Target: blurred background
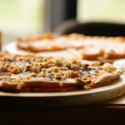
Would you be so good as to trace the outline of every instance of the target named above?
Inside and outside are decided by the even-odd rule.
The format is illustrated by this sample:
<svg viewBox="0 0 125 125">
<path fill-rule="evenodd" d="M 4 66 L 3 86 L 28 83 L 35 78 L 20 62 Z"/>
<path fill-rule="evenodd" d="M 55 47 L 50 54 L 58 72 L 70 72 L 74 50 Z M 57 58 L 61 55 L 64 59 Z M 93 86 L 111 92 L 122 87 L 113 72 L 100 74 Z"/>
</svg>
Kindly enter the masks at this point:
<svg viewBox="0 0 125 125">
<path fill-rule="evenodd" d="M 112 22 L 116 23 L 125 24 L 125 0 L 0 0 L 0 31 L 2 32 L 3 36 L 3 45 L 7 44 L 7 43 L 15 40 L 20 37 L 24 37 L 29 36 L 36 34 L 40 34 L 44 32 L 61 32 L 63 28 L 78 24 L 78 23 L 93 22 Z M 73 20 L 71 21 L 68 20 Z"/>
</svg>

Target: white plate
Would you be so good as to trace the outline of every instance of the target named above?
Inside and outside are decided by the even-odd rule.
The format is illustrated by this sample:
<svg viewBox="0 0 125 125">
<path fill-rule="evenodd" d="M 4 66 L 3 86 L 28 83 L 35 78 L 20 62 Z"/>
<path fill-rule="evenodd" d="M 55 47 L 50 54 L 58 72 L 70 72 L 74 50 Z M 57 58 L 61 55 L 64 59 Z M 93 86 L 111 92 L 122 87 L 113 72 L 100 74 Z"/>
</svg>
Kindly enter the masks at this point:
<svg viewBox="0 0 125 125">
<path fill-rule="evenodd" d="M 43 52 L 39 52 L 35 53 L 36 55 L 41 56 L 48 56 L 59 57 L 72 58 L 77 57 L 71 54 L 65 50 L 61 50 L 59 51 L 55 51 Z M 16 47 L 16 41 L 14 41 L 9 43 L 3 47 L 3 51 L 14 54 L 25 54 L 30 52 L 23 50 L 22 50 Z M 95 61 L 99 61 L 104 63 L 107 62 L 111 63 L 115 61 L 116 60 L 110 60 L 112 59 L 108 60 L 92 60 Z"/>
<path fill-rule="evenodd" d="M 64 50 L 59 50 L 61 51 L 55 51 L 43 52 L 39 52 L 35 53 L 36 55 L 41 56 L 48 56 L 61 57 L 70 58 L 74 58 L 74 56 L 69 53 L 68 52 Z M 14 41 L 7 44 L 7 45 L 3 47 L 3 50 L 6 52 L 14 54 L 23 54 L 30 53 L 30 52 L 23 50 L 20 49 L 16 47 L 16 41 Z"/>
<path fill-rule="evenodd" d="M 125 59 L 122 59 L 118 60 L 113 63 L 114 67 L 118 68 L 121 67 L 125 68 Z"/>
</svg>

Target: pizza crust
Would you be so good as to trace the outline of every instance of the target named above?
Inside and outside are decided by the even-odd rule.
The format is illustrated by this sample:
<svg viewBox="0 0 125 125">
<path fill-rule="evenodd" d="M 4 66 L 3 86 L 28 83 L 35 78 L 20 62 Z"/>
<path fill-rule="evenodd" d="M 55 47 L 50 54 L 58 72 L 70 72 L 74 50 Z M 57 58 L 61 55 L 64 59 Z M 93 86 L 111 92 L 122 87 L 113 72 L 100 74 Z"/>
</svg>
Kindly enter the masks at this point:
<svg viewBox="0 0 125 125">
<path fill-rule="evenodd" d="M 47 89 L 47 92 L 50 88 L 57 91 L 62 90 L 62 91 L 65 90 L 69 90 L 80 89 L 80 88 L 82 89 L 85 83 L 83 82 L 78 83 L 74 82 L 71 83 L 67 82 L 60 82 L 56 81 L 58 82 L 52 81 L 46 81 L 34 80 L 36 81 L 30 80 L 26 80 L 28 81 L 14 82 L 5 82 L 7 81 L 1 82 L 0 90 L 5 91 L 12 91 L 16 92 L 23 91 L 29 91 L 35 89 L 33 88 L 38 88 L 33 91 L 37 90 L 41 91 L 40 90 L 46 91 Z"/>
<path fill-rule="evenodd" d="M 89 50 L 88 53 L 83 52 L 83 53 L 79 51 L 82 49 L 67 49 L 67 51 L 76 57 L 76 58 L 88 60 L 100 60 L 104 61 L 102 60 L 113 59 L 118 59 L 125 58 L 125 52 L 120 53 L 116 53 L 111 51 L 110 52 L 106 52 L 102 50 L 101 49 L 98 53 L 94 53 L 94 50 L 93 53 L 89 53 Z"/>
<path fill-rule="evenodd" d="M 54 92 L 67 91 L 75 91 L 80 89 L 77 87 L 68 87 L 54 88 L 47 87 L 45 88 L 23 88 L 22 87 L 21 92 Z"/>
<path fill-rule="evenodd" d="M 112 51 L 109 52 L 104 54 L 104 59 L 118 59 L 125 58 L 125 52 L 120 53 L 116 53 Z"/>
<path fill-rule="evenodd" d="M 98 78 L 96 82 L 93 82 L 89 85 L 87 86 L 91 87 L 95 87 L 104 85 L 110 83 L 114 80 L 120 77 L 121 73 L 122 74 L 124 70 L 123 68 L 119 68 L 113 73 L 115 74 L 110 74 L 108 73 L 104 74 Z"/>
<path fill-rule="evenodd" d="M 95 52 L 93 50 L 93 53 L 90 52 L 90 54 L 88 50 L 85 50 L 87 51 L 82 53 L 81 49 L 67 49 L 68 52 L 72 54 L 76 57 L 80 59 L 91 60 L 97 60 L 100 58 L 98 57 L 103 57 L 104 53 L 104 50 L 102 50 Z M 84 48 L 83 47 L 83 49 L 84 49 Z M 81 52 L 80 53 L 80 51 L 81 51 Z"/>
<path fill-rule="evenodd" d="M 0 83 L 0 90 L 5 91 L 19 92 L 20 91 L 22 87 L 21 82 L 12 82 L 14 81 L 10 82 L 4 81 Z"/>
<path fill-rule="evenodd" d="M 70 82 L 56 81 L 48 81 L 36 80 L 32 81 L 34 80 L 26 80 L 28 81 L 23 81 L 22 87 L 24 88 L 31 87 L 36 87 L 34 88 L 40 87 L 45 88 L 50 87 L 51 88 L 55 88 L 60 87 L 58 88 L 63 87 L 80 87 L 78 88 L 84 87 L 82 86 L 86 83 L 82 82 Z"/>
</svg>

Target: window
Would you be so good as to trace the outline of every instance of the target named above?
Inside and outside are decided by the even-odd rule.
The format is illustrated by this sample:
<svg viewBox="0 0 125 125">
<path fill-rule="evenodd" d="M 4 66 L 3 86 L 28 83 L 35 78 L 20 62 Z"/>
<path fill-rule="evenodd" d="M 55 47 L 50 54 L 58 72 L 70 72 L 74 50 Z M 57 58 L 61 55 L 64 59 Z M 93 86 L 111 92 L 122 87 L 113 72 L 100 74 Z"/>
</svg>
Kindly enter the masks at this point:
<svg viewBox="0 0 125 125">
<path fill-rule="evenodd" d="M 125 1 L 123 0 L 78 0 L 77 14 L 77 18 L 80 22 L 95 21 L 101 21 L 114 22 L 125 23 Z"/>
<path fill-rule="evenodd" d="M 43 29 L 44 23 L 43 19 L 44 13 L 43 15 L 44 7 L 44 0 L 0 0 L 0 31 L 2 32 L 3 36 L 3 43 L 6 44 L 6 43 L 11 41 L 19 37 L 26 36 L 34 34 L 41 33 Z"/>
</svg>

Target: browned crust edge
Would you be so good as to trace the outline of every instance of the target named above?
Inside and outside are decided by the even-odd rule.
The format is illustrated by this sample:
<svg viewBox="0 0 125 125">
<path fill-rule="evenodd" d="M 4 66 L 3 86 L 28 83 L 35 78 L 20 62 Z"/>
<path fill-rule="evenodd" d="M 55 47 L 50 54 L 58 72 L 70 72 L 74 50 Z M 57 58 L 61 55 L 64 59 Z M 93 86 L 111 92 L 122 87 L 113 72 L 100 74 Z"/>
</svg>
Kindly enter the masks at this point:
<svg viewBox="0 0 125 125">
<path fill-rule="evenodd" d="M 81 53 L 77 50 L 79 49 L 67 49 L 68 52 L 76 57 L 80 59 L 91 60 L 97 60 L 100 58 L 98 57 L 103 57 L 104 55 L 104 51 L 102 50 L 99 51 L 99 53 L 94 53 L 96 54 L 92 53 L 94 54 L 89 54 Z"/>
<path fill-rule="evenodd" d="M 115 72 L 114 74 L 105 74 L 99 77 L 96 82 L 92 83 L 89 85 L 87 86 L 92 87 L 103 86 L 103 85 L 111 83 L 116 79 L 120 77 L 120 76 L 123 72 L 123 68 L 118 68 Z"/>
</svg>

